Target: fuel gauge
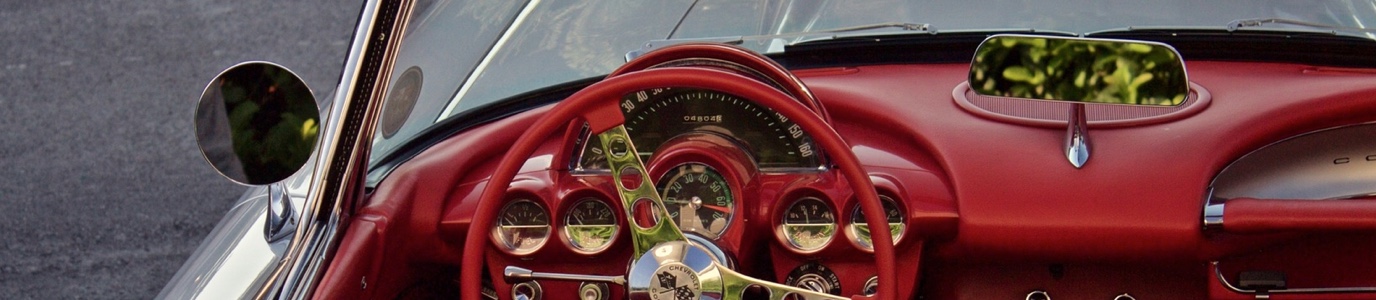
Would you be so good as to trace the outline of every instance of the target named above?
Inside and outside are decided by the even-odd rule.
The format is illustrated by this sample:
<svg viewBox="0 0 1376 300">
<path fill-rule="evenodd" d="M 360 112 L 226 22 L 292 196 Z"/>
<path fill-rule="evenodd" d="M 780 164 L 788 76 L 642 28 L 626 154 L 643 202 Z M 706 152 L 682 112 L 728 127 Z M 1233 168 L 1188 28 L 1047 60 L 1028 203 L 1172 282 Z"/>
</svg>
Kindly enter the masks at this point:
<svg viewBox="0 0 1376 300">
<path fill-rule="evenodd" d="M 835 215 L 830 206 L 820 199 L 813 197 L 805 197 L 798 200 L 788 207 L 781 223 L 781 231 L 791 246 L 798 250 L 809 252 L 819 250 L 829 243 L 835 235 L 837 225 Z"/>
</svg>

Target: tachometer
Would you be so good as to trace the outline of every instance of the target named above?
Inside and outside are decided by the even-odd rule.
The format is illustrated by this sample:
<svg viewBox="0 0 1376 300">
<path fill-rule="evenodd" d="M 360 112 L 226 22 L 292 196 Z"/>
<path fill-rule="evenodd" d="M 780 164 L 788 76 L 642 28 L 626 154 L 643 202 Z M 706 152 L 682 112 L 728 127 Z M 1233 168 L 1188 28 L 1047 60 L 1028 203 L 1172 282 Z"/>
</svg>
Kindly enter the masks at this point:
<svg viewBox="0 0 1376 300">
<path fill-rule="evenodd" d="M 848 232 L 856 244 L 862 249 L 869 251 L 873 251 L 873 246 L 870 234 L 870 229 L 866 222 L 864 214 L 859 205 L 860 204 L 856 204 L 852 211 L 850 223 L 848 227 Z M 900 240 L 905 228 L 905 221 L 902 213 L 898 207 L 896 201 L 888 196 L 880 195 L 879 197 L 884 210 L 890 232 L 895 244 Z"/>
<path fill-rule="evenodd" d="M 664 175 L 659 183 L 663 201 L 671 217 L 682 231 L 697 233 L 711 239 L 717 239 L 728 225 L 734 210 L 734 200 L 730 185 L 721 174 L 709 166 L 698 163 L 688 163 L 679 166 Z"/>
<path fill-rule="evenodd" d="M 507 203 L 499 212 L 497 223 L 492 232 L 492 237 L 502 249 L 515 254 L 529 254 L 540 248 L 547 240 L 550 234 L 550 221 L 549 214 L 543 206 L 531 200 L 525 199 L 517 199 Z"/>
<path fill-rule="evenodd" d="M 785 238 L 793 248 L 806 252 L 816 251 L 827 245 L 835 237 L 836 225 L 836 218 L 831 207 L 820 199 L 813 197 L 802 197 L 788 207 L 784 214 L 781 224 L 781 231 Z"/>
<path fill-rule="evenodd" d="M 773 110 L 737 96 L 707 90 L 680 88 L 666 88 L 643 91 L 626 96 L 622 101 L 620 107 L 625 118 L 625 126 L 643 161 L 647 161 L 659 146 L 670 139 L 683 134 L 709 132 L 728 137 L 739 143 L 755 158 L 762 169 L 815 169 L 819 165 L 812 138 L 801 130 L 800 126 Z M 582 169 L 606 169 L 605 158 L 597 141 L 584 141 L 584 150 L 578 166 Z"/>
<path fill-rule="evenodd" d="M 606 249 L 614 239 L 618 229 L 615 213 L 607 203 L 597 198 L 588 197 L 580 199 L 570 207 L 563 226 L 565 234 L 569 240 L 570 245 L 581 252 L 592 253 Z"/>
</svg>

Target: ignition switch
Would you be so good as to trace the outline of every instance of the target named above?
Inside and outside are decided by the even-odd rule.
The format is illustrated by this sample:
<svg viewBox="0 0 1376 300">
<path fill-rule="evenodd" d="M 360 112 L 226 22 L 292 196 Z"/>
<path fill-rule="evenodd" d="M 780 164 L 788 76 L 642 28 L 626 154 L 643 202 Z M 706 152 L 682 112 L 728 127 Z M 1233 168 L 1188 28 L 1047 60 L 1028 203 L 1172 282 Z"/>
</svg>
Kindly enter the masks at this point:
<svg viewBox="0 0 1376 300">
<path fill-rule="evenodd" d="M 798 267 L 791 271 L 787 277 L 785 283 L 789 285 L 821 293 L 825 293 L 833 295 L 840 295 L 841 291 L 841 287 L 838 276 L 828 268 L 820 263 L 812 262 Z"/>
</svg>

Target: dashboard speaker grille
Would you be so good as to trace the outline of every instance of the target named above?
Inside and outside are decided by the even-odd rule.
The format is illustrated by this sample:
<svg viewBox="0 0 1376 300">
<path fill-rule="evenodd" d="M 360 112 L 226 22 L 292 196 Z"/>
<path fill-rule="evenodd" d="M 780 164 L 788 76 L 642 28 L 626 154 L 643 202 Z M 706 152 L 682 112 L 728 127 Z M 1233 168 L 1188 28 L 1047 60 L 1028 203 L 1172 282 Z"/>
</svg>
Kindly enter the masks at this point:
<svg viewBox="0 0 1376 300">
<path fill-rule="evenodd" d="M 953 91 L 953 96 L 958 105 L 970 112 L 983 117 L 1006 122 L 1033 126 L 1054 127 L 1064 127 L 1072 104 L 1067 102 L 1034 100 L 1015 98 L 979 95 L 969 88 L 964 82 Z M 1105 104 L 1086 104 L 1086 116 L 1091 127 L 1116 127 L 1135 126 L 1169 121 L 1190 115 L 1208 106 L 1210 94 L 1198 85 L 1192 84 L 1190 94 L 1182 104 L 1177 106 L 1140 106 Z"/>
</svg>

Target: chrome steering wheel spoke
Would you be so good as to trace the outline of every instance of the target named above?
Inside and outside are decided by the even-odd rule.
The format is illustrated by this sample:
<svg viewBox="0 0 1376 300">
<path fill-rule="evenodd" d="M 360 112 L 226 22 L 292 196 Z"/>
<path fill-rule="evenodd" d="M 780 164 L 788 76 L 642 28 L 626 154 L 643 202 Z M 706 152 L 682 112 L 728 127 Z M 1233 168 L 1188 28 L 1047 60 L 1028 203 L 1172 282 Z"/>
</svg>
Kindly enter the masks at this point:
<svg viewBox="0 0 1376 300">
<path fill-rule="evenodd" d="M 687 242 L 686 237 L 673 222 L 657 190 L 649 178 L 649 174 L 623 124 L 598 134 L 609 166 L 629 224 L 634 251 L 633 258 L 638 258 L 657 245 L 672 241 Z M 654 225 L 644 228 L 638 225 L 636 213 L 637 202 L 648 201 L 652 206 L 653 219 L 657 220 Z M 625 186 L 632 182 L 637 186 Z"/>
</svg>

